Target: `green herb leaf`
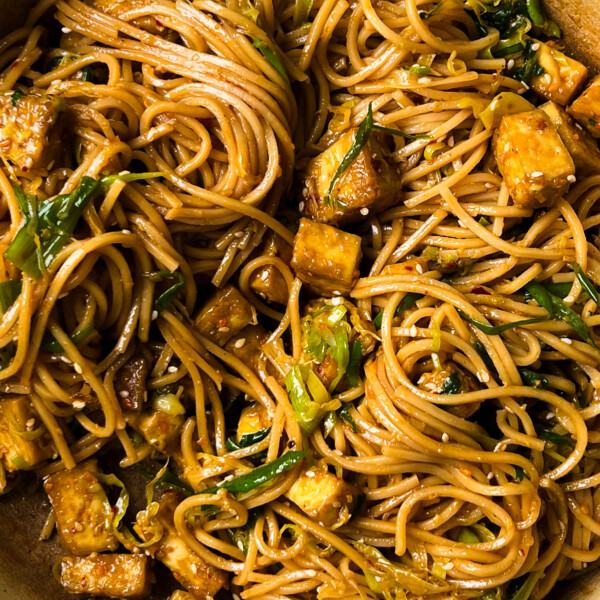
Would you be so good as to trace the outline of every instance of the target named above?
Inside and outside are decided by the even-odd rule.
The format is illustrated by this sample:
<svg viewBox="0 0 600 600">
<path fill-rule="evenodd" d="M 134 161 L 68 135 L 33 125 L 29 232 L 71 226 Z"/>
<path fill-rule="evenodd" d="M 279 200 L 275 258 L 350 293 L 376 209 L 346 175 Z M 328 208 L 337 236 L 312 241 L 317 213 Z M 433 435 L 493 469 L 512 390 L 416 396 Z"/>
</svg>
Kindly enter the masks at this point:
<svg viewBox="0 0 600 600">
<path fill-rule="evenodd" d="M 248 473 L 236 478 L 222 482 L 215 486 L 202 491 L 201 493 L 213 494 L 220 489 L 225 489 L 232 493 L 246 493 L 270 481 L 280 474 L 286 472 L 304 458 L 307 453 L 306 451 L 290 451 L 275 460 L 260 466 Z"/>
<path fill-rule="evenodd" d="M 530 597 L 537 583 L 543 574 L 543 571 L 539 571 L 530 573 L 525 581 L 515 594 L 512 596 L 511 600 L 529 600 Z"/>
<path fill-rule="evenodd" d="M 433 7 L 433 8 L 428 11 L 420 11 L 419 13 L 419 17 L 424 20 L 427 20 L 439 10 L 443 3 L 441 2 L 440 2 Z"/>
<path fill-rule="evenodd" d="M 124 173 L 108 175 L 101 178 L 100 183 L 105 191 L 116 181 L 121 181 L 127 183 L 131 183 L 137 181 L 165 177 L 167 173 L 161 172 L 142 172 L 138 173 Z"/>
<path fill-rule="evenodd" d="M 539 437 L 545 441 L 554 444 L 558 446 L 574 446 L 574 441 L 570 438 L 566 436 L 558 434 L 554 432 L 547 429 L 540 428 L 535 430 Z"/>
<path fill-rule="evenodd" d="M 177 477 L 173 472 L 168 469 L 162 468 L 160 470 L 152 467 L 148 464 L 144 462 L 139 462 L 132 465 L 132 468 L 142 474 L 147 480 L 155 480 L 154 487 L 160 491 L 176 491 L 185 498 L 193 495 L 194 491 L 189 485 Z M 160 472 L 160 477 L 156 478 Z"/>
<path fill-rule="evenodd" d="M 350 387 L 355 387 L 358 383 L 358 372 L 363 352 L 361 341 L 356 340 L 353 344 L 350 353 L 348 364 L 346 371 L 347 382 Z"/>
<path fill-rule="evenodd" d="M 408 292 L 402 299 L 395 310 L 394 317 L 399 316 L 403 311 L 408 309 L 412 307 L 419 299 L 423 298 L 423 295 L 418 293 Z M 376 316 L 373 321 L 374 326 L 378 329 L 380 329 L 382 323 L 383 311 L 380 311 Z"/>
<path fill-rule="evenodd" d="M 178 272 L 172 272 L 167 270 L 151 272 L 148 276 L 150 280 L 156 282 L 166 280 L 176 280 L 176 282 L 159 295 L 154 304 L 154 308 L 159 313 L 163 312 L 174 300 L 185 285 L 185 279 L 182 273 Z"/>
<path fill-rule="evenodd" d="M 64 353 L 64 349 L 56 340 L 50 332 L 46 332 L 43 337 L 41 346 L 46 350 L 55 354 L 60 354 Z M 92 322 L 84 328 L 76 332 L 70 336 L 71 341 L 76 345 L 80 344 L 82 342 L 91 334 L 94 329 L 94 323 Z"/>
<path fill-rule="evenodd" d="M 548 380 L 544 375 L 523 367 L 519 367 L 518 370 L 522 380 L 525 385 L 531 387 L 538 389 L 545 389 L 548 384 Z"/>
<path fill-rule="evenodd" d="M 454 372 L 448 377 L 447 377 L 443 384 L 442 389 L 442 394 L 452 395 L 457 394 L 460 390 L 461 385 L 461 381 L 460 376 L 458 372 Z"/>
<path fill-rule="evenodd" d="M 248 447 L 265 439 L 271 430 L 271 427 L 269 427 L 253 433 L 245 434 L 241 437 L 239 442 L 236 441 L 235 437 L 228 438 L 225 445 L 229 451 L 233 451 Z"/>
<path fill-rule="evenodd" d="M 22 279 L 13 279 L 15 280 L 10 280 L 0 283 L 0 305 L 3 313 L 6 313 L 14 303 L 19 296 L 22 290 Z"/>
<path fill-rule="evenodd" d="M 497 369 L 491 358 L 484 345 L 480 340 L 474 340 L 473 345 L 474 349 L 478 352 L 488 370 L 497 376 L 498 373 Z"/>
<path fill-rule="evenodd" d="M 575 262 L 572 265 L 574 271 L 581 285 L 584 290 L 597 305 L 599 304 L 599 296 L 598 291 L 592 281 L 587 277 L 582 268 L 579 264 Z"/>
<path fill-rule="evenodd" d="M 25 194 L 26 210 L 21 205 L 26 223 L 20 229 L 4 254 L 13 264 L 36 280 L 49 266 L 60 251 L 70 239 L 77 223 L 85 207 L 99 189 L 101 183 L 84 175 L 78 188 L 69 194 L 46 200 L 40 203 L 36 219 L 33 208 L 34 204 Z"/>
<path fill-rule="evenodd" d="M 11 97 L 11 101 L 13 106 L 16 106 L 18 102 L 20 99 L 24 94 L 21 90 L 17 89 L 13 93 Z"/>
<path fill-rule="evenodd" d="M 253 42 L 253 46 L 258 49 L 263 56 L 272 67 L 274 67 L 287 83 L 289 84 L 289 79 L 285 70 L 281 62 L 278 57 L 272 49 L 268 44 L 256 38 Z"/>
<path fill-rule="evenodd" d="M 350 412 L 352 408 L 353 404 L 350 402 L 348 402 L 343 404 L 338 413 L 340 418 L 351 427 L 353 432 L 355 433 L 359 432 L 357 426 Z"/>
<path fill-rule="evenodd" d="M 462 318 L 466 320 L 487 335 L 499 335 L 504 332 L 517 327 L 545 322 L 549 318 L 543 317 L 522 320 L 497 326 L 492 326 L 471 318 L 458 308 L 457 311 Z"/>
<path fill-rule="evenodd" d="M 368 141 L 371 135 L 373 128 L 373 119 L 372 104 L 369 103 L 367 114 L 359 126 L 354 140 L 334 174 L 329 187 L 328 193 L 323 200 L 325 204 L 331 203 L 331 196 L 339 179 L 350 165 L 352 164 Z"/>
<path fill-rule="evenodd" d="M 515 474 L 515 479 L 520 482 L 525 478 L 526 474 L 523 468 L 519 466 L 514 466 Z"/>
<path fill-rule="evenodd" d="M 542 75 L 545 71 L 538 61 L 537 54 L 538 51 L 533 49 L 535 44 L 534 40 L 527 39 L 525 43 L 525 49 L 523 53 L 523 62 L 522 66 L 518 67 L 507 73 L 509 77 L 525 83 L 529 84 L 532 78 Z"/>
</svg>

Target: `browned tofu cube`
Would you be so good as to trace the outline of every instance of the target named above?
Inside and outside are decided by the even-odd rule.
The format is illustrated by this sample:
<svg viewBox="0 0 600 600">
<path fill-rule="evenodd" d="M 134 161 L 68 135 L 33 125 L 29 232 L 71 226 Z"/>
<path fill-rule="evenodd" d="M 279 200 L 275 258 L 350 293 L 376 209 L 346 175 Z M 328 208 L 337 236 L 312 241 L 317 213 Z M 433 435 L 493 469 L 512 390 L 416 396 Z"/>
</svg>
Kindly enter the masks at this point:
<svg viewBox="0 0 600 600">
<path fill-rule="evenodd" d="M 356 281 L 359 275 L 359 266 L 362 254 L 360 237 L 325 224 L 318 223 L 302 217 L 299 229 L 295 237 L 291 265 L 299 279 L 310 286 L 317 293 L 325 295 L 338 295 L 348 293 Z"/>
<path fill-rule="evenodd" d="M 185 421 L 185 410 L 179 402 L 172 404 L 173 408 L 169 408 L 169 396 L 175 396 L 171 394 L 166 394 L 155 401 L 153 407 L 145 410 L 131 421 L 131 426 L 151 445 L 163 454 L 171 455 L 179 449 L 181 430 Z M 166 409 L 157 408 L 162 404 Z"/>
<path fill-rule="evenodd" d="M 22 94 L 9 92 L 0 94 L 0 156 L 6 158 L 24 172 L 37 168 L 45 168 L 54 158 L 60 142 L 58 132 L 55 127 L 60 111 L 61 103 L 58 98 L 35 93 Z"/>
<path fill-rule="evenodd" d="M 261 298 L 270 302 L 282 304 L 287 304 L 288 298 L 288 290 L 286 282 L 283 276 L 277 267 L 270 265 L 266 265 L 255 270 L 249 278 L 249 284 L 251 289 Z M 275 233 L 269 232 L 265 237 L 265 243 L 263 248 L 261 254 L 279 258 L 289 265 L 292 254 L 292 248 L 288 243 Z"/>
<path fill-rule="evenodd" d="M 154 580 L 149 557 L 142 554 L 93 554 L 85 557 L 75 556 L 66 556 L 61 559 L 59 566 L 60 583 L 70 594 L 83 594 L 111 598 L 143 598 L 150 593 L 151 585 Z"/>
<path fill-rule="evenodd" d="M 304 472 L 295 482 L 285 495 L 308 515 L 314 518 L 322 525 L 329 528 L 336 528 L 346 523 L 350 518 L 358 497 L 358 489 L 327 470 L 327 466 L 320 468 L 314 467 Z"/>
<path fill-rule="evenodd" d="M 29 400 L 26 396 L 14 396 L 0 399 L 0 459 L 6 471 L 11 472 L 19 470 L 28 470 L 54 455 L 51 442 L 47 434 L 43 434 L 33 439 L 27 439 L 29 433 L 44 431 L 41 422 L 32 410 Z"/>
<path fill-rule="evenodd" d="M 238 422 L 237 433 L 238 444 L 244 436 L 251 434 L 257 433 L 267 428 L 271 427 L 271 420 L 268 415 L 268 413 L 264 406 L 257 402 L 243 408 Z"/>
<path fill-rule="evenodd" d="M 596 138 L 600 138 L 600 76 L 597 76 L 578 98 L 576 98 L 568 109 L 569 113 Z"/>
<path fill-rule="evenodd" d="M 541 42 L 537 42 L 540 46 L 537 55 L 538 64 L 544 69 L 544 73 L 531 79 L 530 86 L 536 93 L 563 106 L 567 105 L 587 80 L 587 68 L 581 63 L 569 57 L 554 47 Z"/>
<path fill-rule="evenodd" d="M 150 369 L 150 362 L 141 354 L 132 356 L 117 372 L 114 381 L 114 385 L 118 400 L 123 410 L 140 412 L 147 397 L 146 382 Z"/>
<path fill-rule="evenodd" d="M 495 134 L 493 144 L 498 167 L 503 176 L 508 189 L 516 205 L 535 208 L 544 205 L 551 204 L 566 193 L 575 175 L 575 167 L 574 162 L 546 113 L 540 110 L 536 110 L 504 116 Z"/>
<path fill-rule="evenodd" d="M 50 476 L 45 480 L 44 487 L 52 505 L 56 519 L 56 526 L 62 544 L 69 553 L 79 556 L 103 551 L 116 549 L 118 542 L 113 532 L 112 523 L 114 515 L 104 490 L 93 472 L 97 472 L 97 466 L 93 460 L 71 470 L 61 471 Z"/>
<path fill-rule="evenodd" d="M 401 188 L 397 169 L 389 164 L 386 159 L 387 152 L 379 142 L 376 135 L 371 136 L 358 155 L 338 179 L 330 196 L 329 191 L 330 185 L 335 173 L 356 139 L 357 128 L 353 128 L 345 133 L 325 151 L 310 161 L 305 171 L 301 193 L 302 213 L 316 221 L 336 225 L 364 220 L 367 215 L 376 213 L 398 202 Z"/>
<path fill-rule="evenodd" d="M 256 312 L 254 308 L 234 285 L 227 285 L 226 287 L 216 292 L 203 307 L 195 318 L 195 323 L 200 332 L 205 335 L 218 345 L 222 346 L 242 329 L 248 325 L 257 323 Z"/>
<path fill-rule="evenodd" d="M 600 174 L 600 151 L 596 142 L 587 131 L 583 130 L 560 106 L 553 102 L 549 102 L 539 107 L 549 116 L 553 125 L 557 130 L 562 141 L 572 157 L 577 173 L 583 175 L 587 175 Z"/>
<path fill-rule="evenodd" d="M 188 590 L 194 599 L 201 600 L 208 600 L 216 595 L 227 581 L 227 574 L 207 563 L 199 556 L 190 549 L 177 532 L 173 519 L 174 512 L 180 500 L 177 494 L 167 491 L 160 500 L 160 506 L 156 517 L 164 528 L 163 536 L 159 541 L 148 548 L 148 552 L 167 566 L 172 572 L 177 581 Z M 143 537 L 146 525 L 138 521 L 135 528 Z M 152 530 L 147 535 L 152 537 Z"/>
</svg>

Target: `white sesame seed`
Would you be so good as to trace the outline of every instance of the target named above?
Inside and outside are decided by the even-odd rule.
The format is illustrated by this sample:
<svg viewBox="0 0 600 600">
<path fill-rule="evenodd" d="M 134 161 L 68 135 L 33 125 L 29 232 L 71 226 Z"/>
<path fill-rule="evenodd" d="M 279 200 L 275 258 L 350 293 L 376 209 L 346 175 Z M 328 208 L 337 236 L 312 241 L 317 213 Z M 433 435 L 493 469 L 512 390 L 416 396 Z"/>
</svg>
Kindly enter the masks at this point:
<svg viewBox="0 0 600 600">
<path fill-rule="evenodd" d="M 448 144 L 449 148 L 453 148 L 455 144 L 455 141 L 454 136 L 450 136 L 448 139 Z"/>
<path fill-rule="evenodd" d="M 565 303 L 571 303 L 575 301 L 575 298 L 570 294 L 563 299 Z"/>
<path fill-rule="evenodd" d="M 510 59 L 507 63 L 507 68 L 508 70 L 512 70 L 513 69 L 515 65 L 515 61 L 512 59 Z"/>
<path fill-rule="evenodd" d="M 576 182 L 576 178 L 575 175 L 571 175 L 567 176 L 567 181 L 571 182 L 572 183 Z"/>
<path fill-rule="evenodd" d="M 540 44 L 538 43 L 534 43 L 531 47 L 532 50 L 535 51 L 539 50 L 540 48 Z"/>
<path fill-rule="evenodd" d="M 230 328 L 225 326 L 226 327 L 222 327 L 218 328 L 218 332 L 225 333 L 229 332 L 230 330 Z"/>
<path fill-rule="evenodd" d="M 72 403 L 72 407 L 75 409 L 80 410 L 84 408 L 85 408 L 86 405 L 84 401 L 80 400 L 76 400 Z"/>
<path fill-rule="evenodd" d="M 423 274 L 423 268 L 421 264 L 417 262 L 416 269 L 419 274 Z"/>
<path fill-rule="evenodd" d="M 447 571 L 448 571 L 454 568 L 454 564 L 453 562 L 449 562 L 444 565 L 443 564 L 443 569 Z"/>
<path fill-rule="evenodd" d="M 159 314 L 157 310 L 153 310 L 151 314 L 151 320 L 153 321 L 157 319 Z"/>
<path fill-rule="evenodd" d="M 564 337 L 560 340 L 566 344 L 570 345 L 572 344 L 572 340 L 570 338 Z"/>
<path fill-rule="evenodd" d="M 176 373 L 178 370 L 179 369 L 175 366 L 169 366 L 167 369 L 168 372 L 171 373 Z"/>
<path fill-rule="evenodd" d="M 71 361 L 68 357 L 62 356 L 60 358 L 63 362 L 67 364 L 71 364 Z"/>
<path fill-rule="evenodd" d="M 74 369 L 78 374 L 82 374 L 83 371 L 81 366 L 77 363 L 74 363 Z"/>
<path fill-rule="evenodd" d="M 343 302 L 343 298 L 339 297 L 336 297 L 331 299 L 330 304 L 333 306 L 337 306 L 342 304 Z"/>
<path fill-rule="evenodd" d="M 242 237 L 244 236 L 244 232 L 242 231 L 238 231 L 234 233 L 234 236 L 237 237 Z"/>
<path fill-rule="evenodd" d="M 490 381 L 490 376 L 488 372 L 486 371 L 481 371 L 476 374 L 479 381 L 483 383 L 486 383 Z"/>
<path fill-rule="evenodd" d="M 427 77 L 420 77 L 417 82 L 420 84 L 426 84 L 431 83 L 431 79 Z"/>
<path fill-rule="evenodd" d="M 131 234 L 131 231 L 127 229 L 123 229 L 122 232 L 124 234 Z"/>
<path fill-rule="evenodd" d="M 237 340 L 236 339 L 235 345 L 234 343 L 235 348 L 239 349 L 243 347 L 246 341 L 246 339 L 245 338 L 241 338 Z"/>
<path fill-rule="evenodd" d="M 491 470 L 487 475 L 487 479 L 490 480 L 494 477 L 494 474 Z"/>
<path fill-rule="evenodd" d="M 365 207 L 360 209 L 360 214 L 364 216 L 367 216 L 369 213 L 369 209 Z"/>
<path fill-rule="evenodd" d="M 314 570 L 311 569 L 306 571 L 306 576 L 309 577 L 315 577 L 317 576 L 317 572 Z"/>
<path fill-rule="evenodd" d="M 495 187 L 493 183 L 487 182 L 489 183 L 485 183 L 485 188 L 487 189 L 491 189 Z"/>
<path fill-rule="evenodd" d="M 529 85 L 526 83 L 522 81 L 521 84 L 522 85 L 524 90 L 526 91 L 529 90 Z M 521 90 L 519 90 L 519 93 L 523 93 L 523 91 Z"/>
<path fill-rule="evenodd" d="M 552 79 L 550 75 L 551 74 L 546 73 L 544 76 L 545 81 L 547 85 L 550 85 L 552 83 Z"/>
<path fill-rule="evenodd" d="M 310 470 L 306 472 L 306 476 L 310 478 L 316 477 L 315 476 L 315 472 Z"/>
<path fill-rule="evenodd" d="M 511 407 L 506 407 L 505 409 L 507 413 L 512 414 L 514 414 L 514 412 Z"/>
<path fill-rule="evenodd" d="M 121 398 L 125 398 L 129 397 L 130 394 L 129 391 L 125 390 L 121 390 L 119 393 L 119 395 Z"/>
<path fill-rule="evenodd" d="M 305 207 L 305 204 L 302 200 L 299 204 L 299 211 L 302 212 L 303 212 Z"/>
<path fill-rule="evenodd" d="M 34 418 L 30 418 L 26 423 L 26 427 L 28 430 L 32 430 L 35 424 L 35 420 Z"/>
<path fill-rule="evenodd" d="M 551 412 L 549 412 L 546 414 L 546 418 L 549 420 L 553 419 L 555 416 L 555 414 Z"/>
<path fill-rule="evenodd" d="M 544 176 L 543 175 L 543 172 L 539 171 L 535 171 L 531 173 L 531 176 L 535 178 Z"/>
<path fill-rule="evenodd" d="M 445 432 L 442 435 L 442 442 L 447 443 L 450 439 L 449 435 Z"/>
<path fill-rule="evenodd" d="M 120 176 L 124 176 L 130 174 L 130 171 L 126 170 L 123 170 L 117 174 Z"/>
<path fill-rule="evenodd" d="M 82 523 L 78 521 L 75 521 L 73 526 L 76 531 L 79 532 L 83 531 L 84 527 Z"/>
<path fill-rule="evenodd" d="M 66 34 L 72 32 L 72 29 L 67 27 L 63 27 L 62 26 L 61 31 Z"/>
<path fill-rule="evenodd" d="M 198 570 L 198 568 L 196 564 L 194 563 L 191 564 L 191 569 L 194 574 L 197 574 Z"/>
<path fill-rule="evenodd" d="M 409 331 L 410 338 L 411 337 L 416 337 L 418 333 L 417 327 L 414 325 L 412 325 Z"/>
<path fill-rule="evenodd" d="M 340 296 L 342 295 L 340 291 L 339 290 L 335 290 L 331 293 L 335 296 Z"/>
<path fill-rule="evenodd" d="M 333 453 L 339 456 L 343 456 L 343 452 L 341 450 L 337 449 L 333 450 Z"/>
</svg>

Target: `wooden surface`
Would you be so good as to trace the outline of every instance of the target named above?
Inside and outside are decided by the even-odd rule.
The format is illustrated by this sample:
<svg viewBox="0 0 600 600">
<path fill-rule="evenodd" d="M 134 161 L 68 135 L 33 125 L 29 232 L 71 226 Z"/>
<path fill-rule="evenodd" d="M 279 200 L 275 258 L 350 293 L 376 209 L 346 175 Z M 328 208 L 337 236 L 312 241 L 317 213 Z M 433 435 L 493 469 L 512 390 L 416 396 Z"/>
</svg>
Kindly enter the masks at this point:
<svg viewBox="0 0 600 600">
<path fill-rule="evenodd" d="M 0 545 L 0 600 L 66 600 L 67 597 L 54 580 L 51 573 L 52 563 L 61 552 L 55 541 L 41 543 L 37 540 L 48 506 L 45 497 L 38 486 L 32 486 L 19 494 L 0 499 L 0 531 L 2 538 Z M 600 73 L 600 0 L 544 0 L 549 15 L 562 27 L 568 53 L 585 63 L 594 74 Z M 595 574 L 561 584 L 546 600 L 600 600 L 600 570 Z M 29 8 L 35 0 L 0 0 L 0 36 L 18 27 L 26 17 Z M 167 574 L 161 571 L 157 577 L 166 584 Z M 167 596 L 157 592 L 156 600 Z"/>
</svg>

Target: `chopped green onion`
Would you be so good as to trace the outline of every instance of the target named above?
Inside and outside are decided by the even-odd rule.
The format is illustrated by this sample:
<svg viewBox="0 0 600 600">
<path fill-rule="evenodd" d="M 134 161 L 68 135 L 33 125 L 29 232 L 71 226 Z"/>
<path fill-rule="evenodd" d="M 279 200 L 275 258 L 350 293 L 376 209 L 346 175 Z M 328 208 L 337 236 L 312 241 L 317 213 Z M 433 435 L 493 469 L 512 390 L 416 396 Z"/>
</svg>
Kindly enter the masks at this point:
<svg viewBox="0 0 600 600">
<path fill-rule="evenodd" d="M 448 377 L 445 380 L 442 387 L 442 394 L 452 395 L 457 394 L 460 390 L 461 385 L 461 381 L 459 373 L 455 371 Z"/>
<path fill-rule="evenodd" d="M 395 310 L 394 317 L 399 316 L 403 311 L 408 309 L 412 307 L 419 299 L 424 298 L 422 294 L 412 292 L 408 292 L 402 299 Z M 373 321 L 374 326 L 378 329 L 382 328 L 381 327 L 383 315 L 383 310 L 376 315 Z"/>
<path fill-rule="evenodd" d="M 156 282 L 166 280 L 177 280 L 174 284 L 161 293 L 154 303 L 154 309 L 159 313 L 160 313 L 167 309 L 185 285 L 184 275 L 179 272 L 173 272 L 166 270 L 151 272 L 148 276 L 150 280 Z"/>
<path fill-rule="evenodd" d="M 520 482 L 525 478 L 526 474 L 523 468 L 517 465 L 518 466 L 514 466 L 515 474 L 515 479 Z"/>
<path fill-rule="evenodd" d="M 598 305 L 599 301 L 599 296 L 598 291 L 592 281 L 587 277 L 582 268 L 579 264 L 575 262 L 572 266 L 575 273 L 581 285 L 584 290 L 593 301 Z"/>
<path fill-rule="evenodd" d="M 511 600 L 529 600 L 530 597 L 537 583 L 543 574 L 543 571 L 538 571 L 530 573 L 524 583 L 512 597 Z"/>
<path fill-rule="evenodd" d="M 351 427 L 353 432 L 355 433 L 359 432 L 357 426 L 350 412 L 353 406 L 352 402 L 348 402 L 343 404 L 339 411 L 339 417 Z"/>
<path fill-rule="evenodd" d="M 2 309 L 3 313 L 6 313 L 14 303 L 21 293 L 22 287 L 22 279 L 13 279 L 15 280 L 10 280 L 0 283 L 0 306 Z"/>
<path fill-rule="evenodd" d="M 20 99 L 24 94 L 21 90 L 17 89 L 13 93 L 11 97 L 11 101 L 13 106 L 16 106 L 18 102 Z"/>
<path fill-rule="evenodd" d="M 56 340 L 50 332 L 46 332 L 43 337 L 41 346 L 46 350 L 55 354 L 60 354 L 64 353 L 64 349 Z M 94 323 L 92 322 L 79 331 L 77 331 L 70 336 L 71 341 L 76 345 L 81 343 L 91 334 L 94 329 Z"/>
<path fill-rule="evenodd" d="M 532 22 L 536 26 L 541 26 L 544 24 L 545 20 L 539 0 L 526 0 L 527 12 Z"/>
<path fill-rule="evenodd" d="M 129 173 L 122 173 L 105 176 L 101 178 L 100 183 L 105 190 L 109 188 L 115 181 L 121 181 L 127 183 L 131 183 L 136 181 L 157 178 L 166 176 L 166 173 L 160 172 L 151 172 Z"/>
<path fill-rule="evenodd" d="M 514 328 L 544 322 L 549 318 L 543 317 L 522 320 L 497 326 L 492 326 L 471 318 L 458 308 L 457 311 L 463 319 L 465 319 L 484 333 L 488 335 L 499 335 L 504 332 Z"/>
<path fill-rule="evenodd" d="M 199 493 L 205 494 L 214 494 L 220 489 L 224 489 L 232 493 L 246 493 L 270 481 L 280 474 L 289 470 L 305 457 L 307 451 L 289 451 L 273 461 L 260 466 L 256 468 L 248 473 L 233 479 L 222 482 L 213 487 L 204 490 Z"/>
<path fill-rule="evenodd" d="M 251 446 L 261 441 L 266 438 L 270 431 L 271 427 L 266 428 L 252 433 L 242 435 L 238 443 L 235 438 L 231 437 L 227 439 L 225 446 L 230 452 Z"/>
<path fill-rule="evenodd" d="M 547 429 L 536 429 L 538 436 L 545 441 L 553 444 L 559 446 L 573 446 L 574 444 L 573 440 L 567 436 L 561 435 Z"/>
<path fill-rule="evenodd" d="M 545 389 L 548 384 L 548 379 L 544 375 L 523 367 L 519 367 L 518 370 L 522 380 L 525 385 L 531 387 L 538 389 Z"/>
<path fill-rule="evenodd" d="M 253 46 L 258 49 L 263 56 L 272 67 L 276 69 L 276 70 L 289 85 L 289 79 L 285 70 L 281 62 L 278 57 L 270 46 L 266 43 L 256 38 L 253 42 Z"/>
<path fill-rule="evenodd" d="M 348 364 L 346 371 L 347 382 L 350 387 L 355 387 L 358 383 L 358 372 L 363 351 L 362 345 L 360 341 L 356 340 L 353 344 L 350 353 Z"/>
</svg>

